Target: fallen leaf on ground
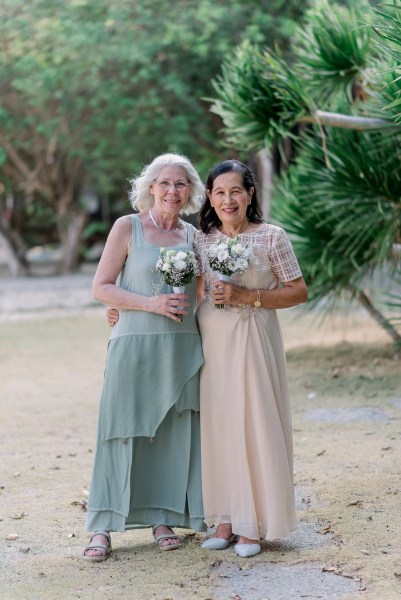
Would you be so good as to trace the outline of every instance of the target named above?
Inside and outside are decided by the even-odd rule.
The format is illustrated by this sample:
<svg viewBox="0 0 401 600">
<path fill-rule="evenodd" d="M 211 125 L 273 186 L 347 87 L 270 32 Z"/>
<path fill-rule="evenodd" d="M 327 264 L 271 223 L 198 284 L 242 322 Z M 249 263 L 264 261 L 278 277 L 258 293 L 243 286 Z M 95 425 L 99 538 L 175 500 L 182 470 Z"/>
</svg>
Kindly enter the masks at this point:
<svg viewBox="0 0 401 600">
<path fill-rule="evenodd" d="M 350 574 L 342 571 L 341 567 L 338 565 L 331 565 L 327 566 L 323 566 L 322 568 L 322 572 L 330 572 L 342 577 L 354 580 L 354 581 L 359 583 L 362 584 L 362 578 L 359 576 Z"/>
<path fill-rule="evenodd" d="M 217 559 L 215 560 L 211 563 L 211 567 L 217 567 L 221 565 L 222 561 L 221 559 Z"/>
<path fill-rule="evenodd" d="M 347 507 L 356 506 L 360 508 L 363 507 L 363 501 L 359 500 L 352 502 L 348 504 L 347 503 Z"/>
<path fill-rule="evenodd" d="M 75 501 L 71 502 L 71 505 L 76 506 L 80 506 L 85 512 L 87 509 L 87 501 L 85 500 L 78 500 L 80 501 Z"/>
<path fill-rule="evenodd" d="M 320 530 L 320 533 L 324 534 L 324 535 L 329 533 L 333 533 L 332 527 L 333 526 L 329 525 L 324 528 Z"/>
<path fill-rule="evenodd" d="M 322 568 L 322 572 L 337 572 L 339 568 L 340 567 L 330 566 L 323 566 Z"/>
</svg>

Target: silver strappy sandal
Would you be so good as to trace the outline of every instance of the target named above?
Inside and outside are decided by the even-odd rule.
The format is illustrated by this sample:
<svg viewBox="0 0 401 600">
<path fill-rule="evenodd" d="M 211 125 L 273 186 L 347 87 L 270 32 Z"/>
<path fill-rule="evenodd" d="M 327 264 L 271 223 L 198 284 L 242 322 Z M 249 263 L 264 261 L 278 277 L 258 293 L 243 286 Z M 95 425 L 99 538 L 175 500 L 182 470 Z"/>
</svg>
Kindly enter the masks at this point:
<svg viewBox="0 0 401 600">
<path fill-rule="evenodd" d="M 111 543 L 111 538 L 109 532 L 100 530 L 95 532 L 94 532 L 90 539 L 89 544 L 85 548 L 83 552 L 83 559 L 94 562 L 100 562 L 106 560 L 110 554 L 112 550 Z M 102 544 L 94 545 L 90 545 L 93 539 L 96 535 L 101 535 L 105 537 L 108 541 L 108 546 Z M 101 550 L 102 554 L 90 556 L 86 556 L 86 552 L 90 550 Z"/>
<path fill-rule="evenodd" d="M 182 540 L 177 536 L 169 526 L 161 524 L 156 525 L 152 526 L 152 533 L 154 538 L 158 544 L 161 551 L 175 550 L 183 545 Z M 171 532 L 171 534 L 165 534 L 155 535 L 155 530 L 161 526 L 167 527 Z M 161 545 L 160 542 L 167 539 L 178 539 L 179 543 L 175 544 Z"/>
</svg>

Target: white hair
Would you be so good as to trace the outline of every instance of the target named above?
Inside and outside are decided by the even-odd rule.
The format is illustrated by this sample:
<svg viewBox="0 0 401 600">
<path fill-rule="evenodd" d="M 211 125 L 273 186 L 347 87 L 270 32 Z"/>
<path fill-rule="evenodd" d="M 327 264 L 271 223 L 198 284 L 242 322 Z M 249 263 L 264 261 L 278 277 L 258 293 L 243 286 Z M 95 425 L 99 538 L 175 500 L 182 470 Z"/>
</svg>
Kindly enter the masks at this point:
<svg viewBox="0 0 401 600">
<path fill-rule="evenodd" d="M 180 167 L 184 169 L 189 182 L 191 185 L 189 198 L 185 207 L 181 212 L 188 214 L 197 212 L 199 210 L 205 194 L 205 188 L 196 170 L 188 158 L 182 155 L 168 153 L 157 156 L 151 163 L 144 167 L 140 175 L 130 180 L 131 189 L 128 193 L 131 206 L 140 212 L 150 209 L 154 203 L 154 198 L 150 191 L 150 186 L 157 178 L 161 170 L 166 166 Z"/>
</svg>

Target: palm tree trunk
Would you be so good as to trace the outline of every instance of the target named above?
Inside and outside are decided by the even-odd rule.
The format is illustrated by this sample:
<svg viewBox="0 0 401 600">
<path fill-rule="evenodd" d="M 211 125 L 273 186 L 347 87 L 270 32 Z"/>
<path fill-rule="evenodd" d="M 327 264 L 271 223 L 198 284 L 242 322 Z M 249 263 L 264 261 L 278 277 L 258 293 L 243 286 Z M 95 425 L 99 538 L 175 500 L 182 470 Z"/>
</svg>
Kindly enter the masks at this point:
<svg viewBox="0 0 401 600">
<path fill-rule="evenodd" d="M 361 290 L 356 290 L 354 287 L 353 291 L 356 297 L 361 304 L 369 313 L 373 318 L 390 336 L 395 343 L 400 344 L 401 342 L 401 335 L 397 331 L 385 317 L 382 313 L 375 308 L 372 303 L 368 296 Z"/>
</svg>

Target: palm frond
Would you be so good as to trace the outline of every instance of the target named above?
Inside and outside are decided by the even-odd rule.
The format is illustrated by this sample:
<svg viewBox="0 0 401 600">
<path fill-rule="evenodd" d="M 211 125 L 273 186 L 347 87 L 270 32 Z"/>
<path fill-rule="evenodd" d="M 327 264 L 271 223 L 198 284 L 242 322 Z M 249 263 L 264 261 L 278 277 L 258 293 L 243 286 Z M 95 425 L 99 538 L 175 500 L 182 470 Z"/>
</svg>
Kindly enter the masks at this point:
<svg viewBox="0 0 401 600">
<path fill-rule="evenodd" d="M 376 81 L 374 87 L 378 90 L 375 94 L 378 101 L 378 106 L 382 105 L 385 111 L 393 115 L 394 120 L 397 124 L 401 124 L 401 17 L 401 0 L 393 0 L 393 4 L 382 4 L 382 10 L 375 8 L 374 11 L 382 19 L 373 27 L 383 43 L 377 45 L 382 58 L 382 65 L 388 63 L 390 55 L 393 61 L 389 68 L 383 69 L 381 73 L 376 68 Z M 380 86 L 380 78 L 385 80 Z"/>
<path fill-rule="evenodd" d="M 291 130 L 300 118 L 311 110 L 309 101 L 303 92 L 301 83 L 283 60 L 276 54 L 269 51 L 262 52 L 247 42 L 237 48 L 233 59 L 225 63 L 222 68 L 222 74 L 212 83 L 218 98 L 212 99 L 211 111 L 219 115 L 223 119 L 226 144 L 248 150 L 258 150 L 266 145 L 270 145 L 281 138 L 291 134 Z"/>
<path fill-rule="evenodd" d="M 386 136 L 341 130 L 333 130 L 328 141 L 328 150 L 332 169 L 327 168 L 319 139 L 308 133 L 301 141 L 301 149 L 296 164 L 291 168 L 281 188 L 281 194 L 273 207 L 273 214 L 293 238 L 294 246 L 309 284 L 312 303 L 324 296 L 335 297 L 351 287 L 356 290 L 366 275 L 389 260 L 395 242 L 401 234 L 401 176 L 399 168 L 400 154 L 400 136 Z"/>
<path fill-rule="evenodd" d="M 369 114 L 373 117 L 391 120 L 394 124 L 399 126 L 401 122 L 401 115 L 400 111 L 401 99 L 401 72 L 396 64 L 392 61 L 390 63 L 383 58 L 378 58 L 373 61 L 367 77 L 367 88 L 369 96 L 369 101 L 365 108 L 369 110 Z"/>
<path fill-rule="evenodd" d="M 393 0 L 392 4 L 386 3 L 381 3 L 379 8 L 373 8 L 374 13 L 382 19 L 373 25 L 373 28 L 380 38 L 386 42 L 384 47 L 385 51 L 390 52 L 399 65 L 401 61 L 401 0 Z"/>
<path fill-rule="evenodd" d="M 361 3 L 355 7 L 346 7 L 332 4 L 325 0 L 319 4 L 307 14 L 306 21 L 307 25 L 299 29 L 292 46 L 293 51 L 298 60 L 296 68 L 308 90 L 319 103 L 326 104 L 332 99 L 346 92 L 350 100 L 357 94 L 363 92 L 356 87 L 363 88 L 364 74 L 371 50 L 370 45 L 370 28 L 367 24 L 368 16 L 366 7 Z"/>
</svg>

